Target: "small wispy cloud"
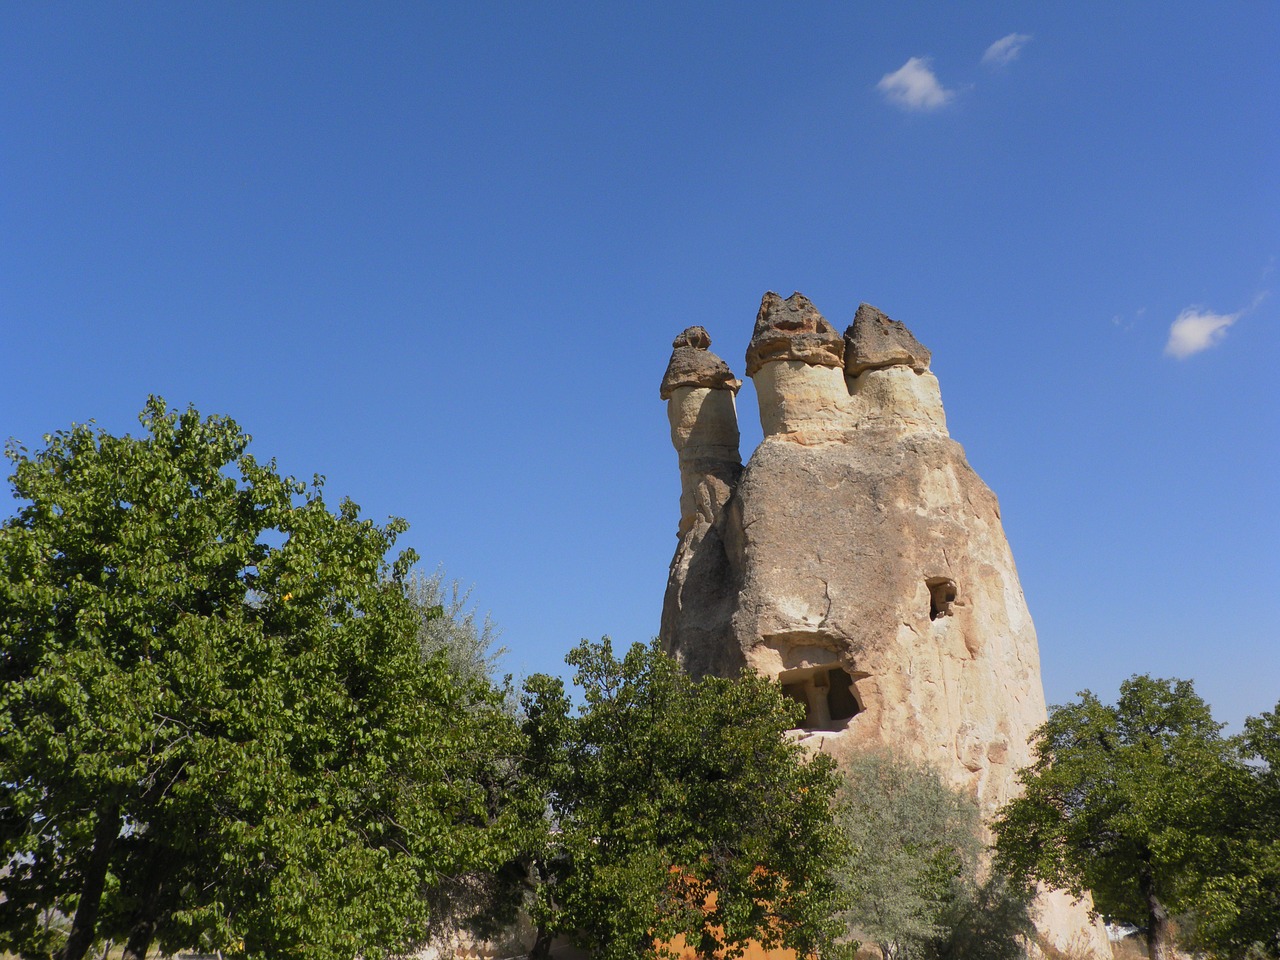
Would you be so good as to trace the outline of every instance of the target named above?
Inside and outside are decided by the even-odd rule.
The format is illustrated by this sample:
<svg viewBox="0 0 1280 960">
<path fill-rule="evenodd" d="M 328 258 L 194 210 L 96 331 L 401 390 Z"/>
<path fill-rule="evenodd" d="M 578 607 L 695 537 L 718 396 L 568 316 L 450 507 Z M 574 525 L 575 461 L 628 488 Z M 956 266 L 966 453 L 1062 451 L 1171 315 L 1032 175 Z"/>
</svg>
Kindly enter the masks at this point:
<svg viewBox="0 0 1280 960">
<path fill-rule="evenodd" d="M 1235 313 L 1219 314 L 1200 306 L 1190 306 L 1181 311 L 1170 327 L 1169 339 L 1165 347 L 1165 353 L 1178 359 L 1184 359 L 1214 346 L 1221 342 L 1230 327 L 1239 319 L 1257 309 L 1270 295 L 1270 290 L 1260 290 L 1253 298 L 1249 304 Z"/>
<path fill-rule="evenodd" d="M 1240 317 L 1244 311 L 1228 314 L 1215 313 L 1200 306 L 1193 306 L 1182 310 L 1170 326 L 1169 337 L 1164 353 L 1181 360 L 1208 349 L 1222 341 L 1228 330 Z"/>
<path fill-rule="evenodd" d="M 912 57 L 898 70 L 883 76 L 876 86 L 890 102 L 909 110 L 930 111 L 943 106 L 954 97 L 954 92 L 942 86 L 930 67 L 928 58 Z"/>
<path fill-rule="evenodd" d="M 1137 309 L 1131 318 L 1121 314 L 1117 314 L 1112 317 L 1112 324 L 1117 327 L 1126 332 L 1131 331 L 1139 321 L 1141 322 L 1146 312 L 1147 308 L 1144 306 Z"/>
<path fill-rule="evenodd" d="M 1018 57 L 1023 46 L 1032 39 L 1031 35 L 1016 33 L 1011 33 L 1001 38 L 990 45 L 984 53 L 981 60 L 982 64 L 990 66 L 1002 66 L 1009 63 Z"/>
</svg>

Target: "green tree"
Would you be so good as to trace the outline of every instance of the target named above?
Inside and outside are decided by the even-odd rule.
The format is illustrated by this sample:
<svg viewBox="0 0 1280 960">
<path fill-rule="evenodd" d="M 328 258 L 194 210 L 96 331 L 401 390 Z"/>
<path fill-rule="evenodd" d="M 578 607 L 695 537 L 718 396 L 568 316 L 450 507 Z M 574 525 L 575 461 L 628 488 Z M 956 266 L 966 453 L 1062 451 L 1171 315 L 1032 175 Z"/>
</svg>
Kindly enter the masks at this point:
<svg viewBox="0 0 1280 960">
<path fill-rule="evenodd" d="M 932 767 L 880 750 L 853 755 L 844 764 L 845 781 L 839 796 L 836 819 L 847 839 L 849 858 L 836 867 L 836 878 L 849 904 L 845 917 L 853 932 L 876 942 L 886 960 L 957 957 L 1002 959 L 1022 956 L 1021 938 L 1031 930 L 1026 899 L 1012 894 L 996 876 L 980 881 L 980 815 L 975 801 L 950 787 Z"/>
<path fill-rule="evenodd" d="M 1089 889 L 1101 914 L 1147 929 L 1151 960 L 1172 959 L 1174 946 L 1173 915 L 1196 908 L 1228 868 L 1230 838 L 1238 829 L 1237 813 L 1248 805 L 1250 778 L 1232 742 L 1223 737 L 1206 704 L 1195 694 L 1191 682 L 1134 676 L 1122 684 L 1116 705 L 1107 706 L 1086 690 L 1078 702 L 1056 707 L 1035 736 L 1036 761 L 1019 775 L 1026 793 L 1006 806 L 994 825 L 1000 863 L 1017 877 L 1069 890 L 1078 896 Z"/>
<path fill-rule="evenodd" d="M 379 957 L 407 952 L 426 937 L 432 924 L 428 892 L 509 859 L 521 827 L 494 761 L 520 753 L 519 731 L 486 684 L 457 682 L 440 659 L 421 656 L 416 613 L 402 586 L 413 556 L 385 559 L 404 522 L 374 525 L 346 499 L 330 513 L 318 479 L 308 488 L 244 453 L 250 439 L 229 419 L 172 412 L 153 397 L 140 417 L 147 435 L 116 437 L 82 425 L 54 434 L 34 456 L 10 443 L 13 491 L 24 505 L 0 529 L 0 861 L 8 864 L 0 910 L 0 946 L 33 956 L 80 960 L 99 935 L 127 941 L 126 956 L 140 959 L 154 941 L 167 951 L 195 946 L 244 957 L 324 958 Z M 47 934 L 39 918 L 54 909 L 70 918 L 64 942 Z"/>
<path fill-rule="evenodd" d="M 458 580 L 447 581 L 442 567 L 429 575 L 412 572 L 403 584 L 418 621 L 418 641 L 425 657 L 441 657 L 450 674 L 469 685 L 492 687 L 497 666 L 506 649 L 496 645 L 499 630 L 487 614 L 481 619 L 471 602 L 471 589 L 462 587 Z M 467 938 L 492 938 L 508 933 L 517 919 L 527 885 L 522 856 L 518 853 L 496 870 L 492 866 L 449 878 L 431 891 L 428 898 L 434 919 L 432 941 L 442 951 Z M 536 802 L 536 789 L 524 779 L 520 751 L 505 751 L 503 755 L 495 754 L 487 771 L 487 789 L 496 796 L 507 796 L 512 804 L 532 803 L 522 824 L 519 852 L 528 851 L 546 829 Z M 501 685 L 502 709 L 515 719 L 519 701 L 508 676 Z M 485 711 L 493 708 L 493 698 L 486 697 L 475 704 Z"/>
<path fill-rule="evenodd" d="M 534 956 L 546 956 L 552 936 L 570 933 L 602 960 L 632 960 L 663 955 L 664 945 L 679 934 L 702 956 L 737 956 L 748 941 L 833 954 L 835 893 L 826 868 L 839 847 L 829 808 L 838 782 L 829 757 L 811 756 L 785 735 L 798 721 L 798 706 L 784 696 L 778 686 L 748 671 L 738 680 L 711 678 L 694 681 L 656 646 L 634 645 L 620 661 L 607 639 L 599 644 L 582 643 L 568 656 L 585 701 L 575 713 L 561 681 L 540 674 L 527 680 L 523 704 L 530 741 L 529 776 L 544 789 L 552 827 L 530 866 L 537 890 L 531 911 L 540 931 Z"/>
<path fill-rule="evenodd" d="M 442 654 L 449 668 L 456 676 L 472 681 L 487 682 L 493 677 L 499 658 L 506 652 L 505 648 L 496 647 L 498 629 L 487 614 L 481 622 L 470 604 L 470 589 L 463 589 L 457 580 L 446 582 L 443 570 L 439 569 L 429 576 L 414 572 L 406 580 L 406 592 L 420 615 L 419 640 L 426 655 Z"/>
<path fill-rule="evenodd" d="M 1028 954 L 1027 943 L 1035 940 L 1036 933 L 1031 917 L 1032 892 L 1018 888 L 997 871 L 959 877 L 939 922 L 943 932 L 927 944 L 923 954 L 926 960 L 1023 960 Z"/>
<path fill-rule="evenodd" d="M 1247 877 L 1243 892 L 1237 899 L 1239 910 L 1230 942 L 1234 945 L 1257 944 L 1269 957 L 1280 958 L 1280 701 L 1272 711 L 1247 719 L 1241 743 L 1253 777 L 1252 800 L 1243 839 L 1243 851 L 1237 861 L 1243 864 L 1238 873 Z"/>
<path fill-rule="evenodd" d="M 1191 917 L 1191 941 L 1198 947 L 1222 957 L 1280 957 L 1280 703 L 1274 710 L 1246 720 L 1243 733 L 1235 740 L 1246 763 L 1241 805 L 1233 810 L 1223 811 L 1221 822 L 1228 837 L 1224 868 L 1208 879 Z"/>
</svg>

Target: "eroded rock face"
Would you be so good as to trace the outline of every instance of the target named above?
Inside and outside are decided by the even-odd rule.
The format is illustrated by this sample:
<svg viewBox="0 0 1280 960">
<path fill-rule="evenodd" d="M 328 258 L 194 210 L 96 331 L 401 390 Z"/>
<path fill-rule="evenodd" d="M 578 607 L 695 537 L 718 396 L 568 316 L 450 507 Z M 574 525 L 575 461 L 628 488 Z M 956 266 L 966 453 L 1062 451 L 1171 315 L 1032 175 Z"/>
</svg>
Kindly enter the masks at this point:
<svg viewBox="0 0 1280 960">
<path fill-rule="evenodd" d="M 970 467 L 959 444 L 948 436 L 937 381 L 928 370 L 929 353 L 905 327 L 865 304 L 842 339 L 806 298 L 765 294 L 748 354 L 766 436 L 744 469 L 737 459 L 737 428 L 728 426 L 733 394 L 727 387 L 676 387 L 669 402 L 673 440 L 680 454 L 682 481 L 680 540 L 671 570 L 662 622 L 663 643 L 692 673 L 731 675 L 744 663 L 777 680 L 806 707 L 805 730 L 797 734 L 837 758 L 879 744 L 930 762 L 975 798 L 989 819 L 1017 788 L 1015 772 L 1030 761 L 1029 735 L 1046 718 L 1036 636 L 1002 527 L 997 499 Z M 1108 957 L 1106 938 L 1081 905 L 1072 906 L 1057 895 L 1047 898 L 1040 926 L 1055 946 L 1085 945 Z"/>
<path fill-rule="evenodd" d="M 709 352 L 711 340 L 704 327 L 692 326 L 681 332 L 673 341 L 673 352 L 660 387 L 660 397 L 665 400 L 669 399 L 677 388 L 685 386 L 727 389 L 736 394 L 742 382 L 734 378 L 728 366 L 721 358 Z"/>
<path fill-rule="evenodd" d="M 681 481 L 679 545 L 671 566 L 660 630 L 669 648 L 683 651 L 682 662 L 695 674 L 734 675 L 745 662 L 727 630 L 733 605 L 732 577 L 723 543 L 724 508 L 742 472 L 734 394 L 741 385 L 721 358 L 709 352 L 710 338 L 702 327 L 690 327 L 675 338 L 671 359 L 661 386 L 661 396 L 667 400 L 672 442 L 678 453 Z"/>
<path fill-rule="evenodd" d="M 876 307 L 863 302 L 857 310 L 853 322 L 845 332 L 845 369 L 849 376 L 856 376 L 867 369 L 900 365 L 910 366 L 916 373 L 922 373 L 928 369 L 931 357 L 930 351 L 921 344 L 902 323 L 892 320 Z"/>
<path fill-rule="evenodd" d="M 754 377 L 763 364 L 777 360 L 799 360 L 811 365 L 843 367 L 844 343 L 842 338 L 806 297 L 796 291 L 785 300 L 771 290 L 764 295 L 746 357 L 747 376 Z"/>
</svg>

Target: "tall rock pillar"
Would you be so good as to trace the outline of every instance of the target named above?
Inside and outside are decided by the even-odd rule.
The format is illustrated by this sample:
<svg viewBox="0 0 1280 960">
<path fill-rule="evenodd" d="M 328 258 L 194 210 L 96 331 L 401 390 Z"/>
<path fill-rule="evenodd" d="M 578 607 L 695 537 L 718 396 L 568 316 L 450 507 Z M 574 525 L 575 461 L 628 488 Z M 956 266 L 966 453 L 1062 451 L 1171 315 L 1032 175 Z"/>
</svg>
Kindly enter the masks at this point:
<svg viewBox="0 0 1280 960">
<path fill-rule="evenodd" d="M 726 363 L 708 350 L 711 341 L 705 329 L 697 325 L 681 332 L 673 342 L 673 351 L 659 394 L 667 402 L 672 442 L 678 454 L 681 480 L 679 542 L 670 570 L 660 630 L 667 650 L 680 658 L 687 668 L 698 674 L 735 675 L 744 662 L 731 638 L 730 620 L 737 591 L 724 547 L 724 508 L 742 472 L 735 396 L 742 382 L 734 378 Z"/>
<path fill-rule="evenodd" d="M 801 739 L 838 759 L 877 744 L 928 762 L 976 799 L 987 821 L 1017 789 L 1016 771 L 1031 760 L 1030 735 L 1046 718 L 1036 636 L 1002 526 L 997 498 L 969 466 L 961 446 L 950 438 L 929 353 L 903 325 L 864 303 L 842 337 L 800 293 L 787 298 L 765 294 L 747 353 L 747 372 L 755 384 L 764 439 L 739 474 L 720 459 L 712 510 L 689 512 L 690 479 L 710 475 L 684 458 L 708 402 L 678 391 L 716 388 L 677 387 L 671 395 L 673 438 L 681 452 L 682 494 L 681 538 L 671 572 L 662 624 L 663 643 L 694 673 L 731 674 L 743 663 L 776 680 L 807 708 Z M 1039 926 L 1055 947 L 1084 946 L 1102 958 L 1111 954 L 1104 933 L 1063 893 L 1045 895 Z M 684 448 L 677 436 L 676 422 L 689 425 Z"/>
</svg>

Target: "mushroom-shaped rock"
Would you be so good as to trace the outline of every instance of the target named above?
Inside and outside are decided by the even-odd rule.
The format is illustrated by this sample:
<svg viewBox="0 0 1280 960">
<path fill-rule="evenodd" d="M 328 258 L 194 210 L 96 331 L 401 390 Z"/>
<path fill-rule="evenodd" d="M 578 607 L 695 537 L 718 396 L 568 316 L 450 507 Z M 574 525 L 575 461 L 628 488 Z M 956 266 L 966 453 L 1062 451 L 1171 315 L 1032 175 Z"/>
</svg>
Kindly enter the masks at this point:
<svg viewBox="0 0 1280 960">
<path fill-rule="evenodd" d="M 806 297 L 796 291 L 784 300 L 771 290 L 764 295 L 757 317 L 753 335 L 746 354 L 746 373 L 753 377 L 764 364 L 777 360 L 799 360 L 814 366 L 842 367 L 844 360 L 844 342 L 835 329 Z"/>
<path fill-rule="evenodd" d="M 660 397 L 665 400 L 670 399 L 676 389 L 683 386 L 704 387 L 715 389 L 727 389 L 736 393 L 742 381 L 735 379 L 726 362 L 708 350 L 711 339 L 704 327 L 691 326 L 680 333 L 673 341 L 673 351 L 660 388 Z"/>
<path fill-rule="evenodd" d="M 672 442 L 678 454 L 681 481 L 679 543 L 672 561 L 662 615 L 662 629 L 667 649 L 701 672 L 737 673 L 743 660 L 732 640 L 728 623 L 736 590 L 723 538 L 724 510 L 742 470 L 734 396 L 741 385 L 723 360 L 708 351 L 711 340 L 703 326 L 691 326 L 673 340 L 673 352 L 661 385 L 660 395 L 666 402 Z"/>
<path fill-rule="evenodd" d="M 667 408 L 682 475 L 679 542 L 671 564 L 661 623 L 662 644 L 694 675 L 736 676 L 745 665 L 778 682 L 807 707 L 797 738 L 843 763 L 869 748 L 887 748 L 935 765 L 947 781 L 974 798 L 988 821 L 1020 789 L 1016 771 L 1031 760 L 1034 731 L 1047 718 L 1035 631 L 1001 522 L 998 500 L 971 468 L 960 445 L 948 436 L 937 378 L 927 369 L 930 355 L 905 328 L 864 303 L 844 341 L 801 294 L 784 301 L 772 292 L 764 297 L 748 357 L 764 435 L 745 467 L 740 466 L 731 392 L 694 386 L 676 388 Z M 1050 892 L 1037 921 L 1041 937 L 1058 951 L 1083 947 L 1099 958 L 1111 956 L 1104 930 L 1088 918 L 1089 901 L 1072 904 L 1064 892 Z M 677 349 L 695 352 L 700 338 L 687 331 Z"/>
<path fill-rule="evenodd" d="M 844 334 L 844 363 L 847 376 L 856 376 L 865 370 L 898 365 L 910 366 L 919 374 L 928 369 L 932 353 L 916 339 L 905 325 L 886 316 L 882 311 L 867 303 L 861 303 L 853 321 Z"/>
</svg>

